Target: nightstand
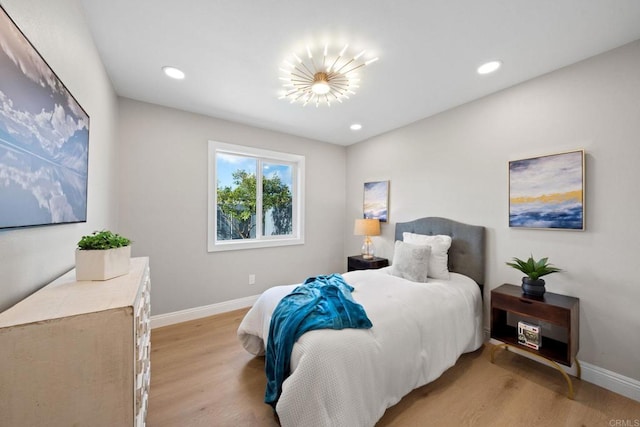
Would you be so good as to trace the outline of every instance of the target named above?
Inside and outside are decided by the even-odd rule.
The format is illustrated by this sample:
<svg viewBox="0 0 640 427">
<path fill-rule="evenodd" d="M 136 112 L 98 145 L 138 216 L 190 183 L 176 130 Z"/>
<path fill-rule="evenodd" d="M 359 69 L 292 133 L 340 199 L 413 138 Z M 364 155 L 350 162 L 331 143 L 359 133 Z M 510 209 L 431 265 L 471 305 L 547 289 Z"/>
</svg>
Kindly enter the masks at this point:
<svg viewBox="0 0 640 427">
<path fill-rule="evenodd" d="M 348 271 L 360 270 L 371 269 L 377 269 L 385 267 L 389 265 L 388 259 L 379 257 L 374 257 L 371 259 L 364 259 L 362 255 L 355 256 L 348 256 Z"/>
<path fill-rule="evenodd" d="M 550 363 L 562 374 L 567 382 L 569 390 L 568 396 L 571 400 L 574 396 L 573 386 L 569 377 L 558 363 L 569 367 L 575 362 L 577 369 L 577 377 L 580 378 L 580 366 L 576 357 L 579 347 L 579 299 L 563 295 L 547 292 L 541 297 L 531 297 L 523 294 L 520 286 L 505 284 L 491 291 L 491 338 L 502 342 L 492 348 L 491 357 L 492 364 L 494 360 L 494 353 L 499 348 L 507 349 L 511 347 L 523 350 Z M 519 320 L 538 325 L 553 325 L 557 330 L 553 337 L 542 335 L 541 340 L 541 346 L 537 349 L 528 347 L 518 342 L 517 324 Z"/>
</svg>

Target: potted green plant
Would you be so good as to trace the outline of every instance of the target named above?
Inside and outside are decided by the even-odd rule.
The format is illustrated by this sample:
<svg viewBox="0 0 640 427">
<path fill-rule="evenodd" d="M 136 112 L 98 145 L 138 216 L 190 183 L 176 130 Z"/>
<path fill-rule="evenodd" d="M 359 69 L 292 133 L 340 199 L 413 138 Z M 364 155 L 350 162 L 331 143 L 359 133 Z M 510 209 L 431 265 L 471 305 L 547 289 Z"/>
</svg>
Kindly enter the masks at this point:
<svg viewBox="0 0 640 427">
<path fill-rule="evenodd" d="M 76 262 L 76 280 L 106 280 L 129 273 L 131 250 L 131 240 L 108 230 L 102 231 L 96 231 L 89 235 L 83 236 L 78 243 L 75 254 Z"/>
<path fill-rule="evenodd" d="M 545 281 L 540 277 L 550 274 L 563 271 L 549 263 L 547 257 L 535 261 L 532 254 L 528 260 L 524 261 L 518 258 L 514 257 L 512 262 L 507 262 L 506 264 L 525 274 L 527 276 L 522 278 L 522 285 L 523 293 L 532 296 L 542 296 L 545 292 Z"/>
</svg>

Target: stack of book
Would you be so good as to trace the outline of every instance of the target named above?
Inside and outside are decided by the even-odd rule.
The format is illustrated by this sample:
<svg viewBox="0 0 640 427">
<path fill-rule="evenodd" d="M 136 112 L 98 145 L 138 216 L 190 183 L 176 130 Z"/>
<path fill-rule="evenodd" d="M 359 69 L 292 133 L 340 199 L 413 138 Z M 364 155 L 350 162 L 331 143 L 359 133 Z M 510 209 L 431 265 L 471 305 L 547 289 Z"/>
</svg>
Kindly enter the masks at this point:
<svg viewBox="0 0 640 427">
<path fill-rule="evenodd" d="M 541 347 L 541 343 L 540 326 L 521 321 L 518 321 L 518 343 L 533 349 L 537 350 Z"/>
</svg>

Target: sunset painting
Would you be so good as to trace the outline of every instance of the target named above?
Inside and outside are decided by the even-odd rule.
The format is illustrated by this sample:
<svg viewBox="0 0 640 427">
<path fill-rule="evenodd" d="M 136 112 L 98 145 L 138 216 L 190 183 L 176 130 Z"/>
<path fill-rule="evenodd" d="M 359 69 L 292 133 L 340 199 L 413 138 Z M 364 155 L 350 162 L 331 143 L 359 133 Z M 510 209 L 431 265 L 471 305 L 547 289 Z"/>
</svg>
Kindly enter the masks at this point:
<svg viewBox="0 0 640 427">
<path fill-rule="evenodd" d="M 579 150 L 571 152 L 513 161 L 509 162 L 509 227 L 584 230 L 584 150 Z"/>
<path fill-rule="evenodd" d="M 363 218 L 368 219 L 378 219 L 382 222 L 386 222 L 388 214 L 388 197 L 389 181 L 380 181 L 376 182 L 368 182 L 364 184 L 364 199 Z"/>
</svg>

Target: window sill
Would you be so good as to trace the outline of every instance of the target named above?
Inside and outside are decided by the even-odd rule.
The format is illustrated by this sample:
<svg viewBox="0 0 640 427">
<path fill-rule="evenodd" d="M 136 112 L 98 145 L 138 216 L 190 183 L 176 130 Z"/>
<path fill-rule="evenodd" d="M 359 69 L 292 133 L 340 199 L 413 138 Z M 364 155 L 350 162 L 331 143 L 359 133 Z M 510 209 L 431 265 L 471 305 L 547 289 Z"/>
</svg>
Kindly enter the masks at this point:
<svg viewBox="0 0 640 427">
<path fill-rule="evenodd" d="M 269 248 L 304 244 L 304 238 L 291 238 L 289 239 L 267 239 L 258 241 L 256 240 L 249 240 L 245 241 L 241 240 L 226 241 L 217 243 L 209 242 L 208 247 L 208 252 L 213 252 L 250 249 Z"/>
</svg>

